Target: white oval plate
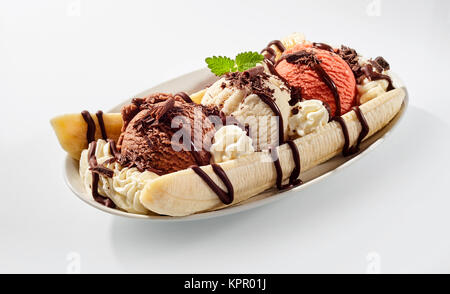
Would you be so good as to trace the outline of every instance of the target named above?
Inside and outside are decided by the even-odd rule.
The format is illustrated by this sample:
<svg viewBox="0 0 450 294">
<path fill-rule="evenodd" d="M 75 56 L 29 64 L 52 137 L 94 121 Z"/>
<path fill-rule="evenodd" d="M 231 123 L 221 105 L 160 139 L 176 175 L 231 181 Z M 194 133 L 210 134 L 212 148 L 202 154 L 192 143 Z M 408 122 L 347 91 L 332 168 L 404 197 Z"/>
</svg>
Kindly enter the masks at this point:
<svg viewBox="0 0 450 294">
<path fill-rule="evenodd" d="M 142 215 L 129 213 L 115 209 L 108 208 L 94 201 L 90 193 L 86 193 L 78 172 L 79 166 L 78 162 L 68 156 L 65 161 L 64 173 L 66 182 L 75 195 L 90 205 L 110 214 L 132 218 L 143 219 L 154 221 L 185 221 L 205 219 L 236 213 L 259 207 L 295 194 L 307 188 L 311 185 L 318 183 L 327 177 L 347 167 L 382 143 L 404 115 L 408 104 L 408 95 L 407 95 L 400 111 L 392 121 L 384 128 L 367 140 L 361 146 L 361 152 L 353 156 L 345 158 L 341 156 L 337 156 L 326 162 L 308 171 L 301 174 L 301 178 L 304 182 L 304 184 L 288 191 L 280 192 L 273 188 L 257 195 L 243 202 L 220 210 L 202 213 L 184 217 L 175 217 L 155 215 Z M 183 91 L 189 93 L 193 93 L 202 89 L 206 86 L 212 84 L 217 78 L 210 73 L 209 69 L 205 68 L 179 77 L 164 83 L 140 93 L 133 97 L 142 97 L 157 92 L 162 92 L 175 93 Z M 109 112 L 120 112 L 120 108 L 131 101 L 129 99 L 114 108 Z M 403 85 L 397 78 L 396 85 Z"/>
</svg>

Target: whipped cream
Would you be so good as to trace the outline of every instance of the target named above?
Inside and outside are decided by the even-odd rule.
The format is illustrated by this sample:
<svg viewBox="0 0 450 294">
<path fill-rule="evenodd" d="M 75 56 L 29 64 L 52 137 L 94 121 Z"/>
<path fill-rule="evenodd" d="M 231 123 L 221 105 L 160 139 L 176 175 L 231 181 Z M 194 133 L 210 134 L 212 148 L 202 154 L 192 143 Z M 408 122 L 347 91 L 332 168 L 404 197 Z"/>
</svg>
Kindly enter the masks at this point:
<svg viewBox="0 0 450 294">
<path fill-rule="evenodd" d="M 291 137 L 302 137 L 314 131 L 318 128 L 323 126 L 327 124 L 329 120 L 329 112 L 320 100 L 304 100 L 306 101 L 299 102 L 293 106 L 291 115 L 289 119 L 288 135 Z"/>
<path fill-rule="evenodd" d="M 143 189 L 148 182 L 158 177 L 156 174 L 148 171 L 140 172 L 135 168 L 124 168 L 117 162 L 105 164 L 105 162 L 113 157 L 110 150 L 110 144 L 103 140 L 98 140 L 95 153 L 98 164 L 113 170 L 114 174 L 112 178 L 100 176 L 98 191 L 100 195 L 110 198 L 114 202 L 117 207 L 130 213 L 143 214 L 147 214 L 150 212 L 140 203 L 140 196 Z M 88 156 L 88 150 L 83 150 L 80 160 L 80 174 L 86 190 L 91 194 L 92 173 L 89 169 Z"/>
<path fill-rule="evenodd" d="M 236 159 L 243 156 L 253 153 L 254 151 L 251 138 L 247 136 L 246 132 L 240 128 L 234 125 L 229 125 L 223 127 L 216 132 L 213 139 L 213 144 L 211 145 L 210 152 L 212 156 L 212 160 L 214 163 L 218 163 Z"/>
</svg>

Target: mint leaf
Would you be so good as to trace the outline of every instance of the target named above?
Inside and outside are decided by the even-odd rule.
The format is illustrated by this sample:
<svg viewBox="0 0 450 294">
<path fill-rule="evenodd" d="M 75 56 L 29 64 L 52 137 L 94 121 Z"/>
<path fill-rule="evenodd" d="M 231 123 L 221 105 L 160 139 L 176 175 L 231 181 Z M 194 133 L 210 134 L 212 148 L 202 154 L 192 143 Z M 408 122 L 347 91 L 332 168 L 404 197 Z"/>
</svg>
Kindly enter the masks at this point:
<svg viewBox="0 0 450 294">
<path fill-rule="evenodd" d="M 222 56 L 212 56 L 214 57 L 209 57 L 205 59 L 205 60 L 208 65 L 208 66 L 212 72 L 213 73 L 218 76 L 221 76 L 226 73 L 236 71 L 235 61 L 230 58 Z"/>
<path fill-rule="evenodd" d="M 206 58 L 205 60 L 209 67 L 212 72 L 218 76 L 221 76 L 226 73 L 239 71 L 240 72 L 245 71 L 254 67 L 259 63 L 260 63 L 264 60 L 264 56 L 256 52 L 245 52 L 237 55 L 235 60 L 228 57 L 220 56 L 215 56 Z"/>
<path fill-rule="evenodd" d="M 241 53 L 236 56 L 236 63 L 238 71 L 242 72 L 251 68 L 255 67 L 256 65 L 264 60 L 264 56 L 256 52 L 243 52 L 245 53 Z"/>
</svg>

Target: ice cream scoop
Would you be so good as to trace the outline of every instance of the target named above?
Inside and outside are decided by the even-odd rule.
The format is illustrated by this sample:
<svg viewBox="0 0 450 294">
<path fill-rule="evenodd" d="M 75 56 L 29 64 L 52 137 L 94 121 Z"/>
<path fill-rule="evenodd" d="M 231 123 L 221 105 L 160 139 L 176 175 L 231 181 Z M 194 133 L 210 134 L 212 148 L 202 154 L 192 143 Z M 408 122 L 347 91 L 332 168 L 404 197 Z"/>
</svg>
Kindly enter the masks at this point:
<svg viewBox="0 0 450 294">
<path fill-rule="evenodd" d="M 348 64 L 337 54 L 332 50 L 327 50 L 325 45 L 318 48 L 309 43 L 298 44 L 285 52 L 276 66 L 277 72 L 285 79 L 291 87 L 299 89 L 303 99 L 317 99 L 329 104 L 333 115 L 335 116 L 344 114 L 349 111 L 355 103 L 356 83 L 354 75 Z"/>
<path fill-rule="evenodd" d="M 215 132 L 214 125 L 207 116 L 218 112 L 213 108 L 185 102 L 182 98 L 164 94 L 156 94 L 144 99 L 134 99 L 132 103 L 122 109 L 124 124 L 123 131 L 119 139 L 120 163 L 127 167 L 136 167 L 141 171 L 147 170 L 160 175 L 169 173 L 188 168 L 193 165 L 208 165 L 210 161 L 210 153 L 206 150 L 210 147 L 207 146 Z"/>
<path fill-rule="evenodd" d="M 218 107 L 225 115 L 234 117 L 242 125 L 248 127 L 249 133 L 257 150 L 262 150 L 266 149 L 271 145 L 275 145 L 282 142 L 286 139 L 289 113 L 291 108 L 289 104 L 290 96 L 290 89 L 285 86 L 284 82 L 277 77 L 265 72 L 264 67 L 259 66 L 245 72 L 236 72 L 227 74 L 207 89 L 201 103 L 204 105 L 213 105 Z"/>
</svg>

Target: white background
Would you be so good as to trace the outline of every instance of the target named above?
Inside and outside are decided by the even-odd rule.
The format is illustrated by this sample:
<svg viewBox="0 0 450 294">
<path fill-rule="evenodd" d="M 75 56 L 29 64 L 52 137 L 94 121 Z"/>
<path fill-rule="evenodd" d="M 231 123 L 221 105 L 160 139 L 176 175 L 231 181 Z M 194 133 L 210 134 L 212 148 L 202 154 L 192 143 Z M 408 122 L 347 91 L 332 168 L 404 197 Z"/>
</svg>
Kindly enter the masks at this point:
<svg viewBox="0 0 450 294">
<path fill-rule="evenodd" d="M 63 273 L 79 270 L 83 273 L 223 273 L 371 273 L 413 273 L 450 272 L 450 195 L 449 188 L 450 100 L 449 93 L 450 1 L 371 1 L 241 1 L 100 1 L 96 0 L 0 1 L 0 95 L 1 99 L 0 150 L 1 157 L 0 180 L 0 272 Z M 370 155 L 318 185 L 283 201 L 245 213 L 204 221 L 168 224 L 131 220 L 108 215 L 87 205 L 71 194 L 63 182 L 62 167 L 65 156 L 52 132 L 49 121 L 54 115 L 89 110 L 108 109 L 139 92 L 169 79 L 204 66 L 204 58 L 211 55 L 233 55 L 244 50 L 259 50 L 269 41 L 282 37 L 294 31 L 304 32 L 311 41 L 350 45 L 369 57 L 384 56 L 409 87 L 411 104 L 406 117 L 388 140 Z"/>
</svg>

